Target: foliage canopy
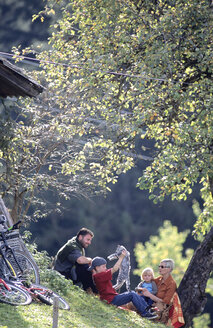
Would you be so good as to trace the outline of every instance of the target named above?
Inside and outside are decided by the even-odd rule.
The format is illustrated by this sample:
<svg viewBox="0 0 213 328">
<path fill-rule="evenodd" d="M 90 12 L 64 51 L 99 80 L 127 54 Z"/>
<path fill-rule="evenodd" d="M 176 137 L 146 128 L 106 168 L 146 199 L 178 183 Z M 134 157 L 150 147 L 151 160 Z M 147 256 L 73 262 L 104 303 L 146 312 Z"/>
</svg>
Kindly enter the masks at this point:
<svg viewBox="0 0 213 328">
<path fill-rule="evenodd" d="M 185 250 L 184 255 L 183 252 L 184 248 L 183 246 L 189 233 L 189 231 L 178 232 L 178 228 L 170 223 L 172 222 L 165 220 L 163 226 L 159 228 L 158 235 L 150 236 L 149 241 L 142 243 L 137 243 L 135 249 L 135 254 L 137 262 L 137 269 L 134 270 L 134 273 L 140 276 L 142 271 L 145 267 L 153 267 L 155 274 L 158 270 L 158 265 L 162 259 L 171 258 L 175 261 L 175 267 L 172 274 L 178 286 L 183 277 L 186 270 L 188 266 L 194 251 L 193 249 L 189 248 Z M 213 295 L 213 290 L 212 286 L 213 282 L 213 278 L 209 279 L 206 291 L 212 295 Z"/>
<path fill-rule="evenodd" d="M 182 278 L 191 258 L 193 251 L 192 249 L 187 249 L 185 252 L 185 256 L 183 256 L 183 245 L 189 232 L 190 231 L 186 231 L 178 233 L 177 227 L 173 226 L 169 221 L 164 221 L 163 227 L 159 228 L 159 236 L 151 236 L 149 240 L 144 245 L 141 243 L 136 244 L 135 253 L 138 265 L 135 273 L 141 276 L 141 273 L 144 268 L 149 266 L 153 267 L 155 274 L 158 270 L 158 265 L 162 259 L 171 258 L 175 261 L 175 267 L 172 273 L 177 284 L 179 284 Z"/>
<path fill-rule="evenodd" d="M 38 16 L 43 21 L 45 15 L 51 15 L 60 12 L 62 17 L 54 22 L 52 35 L 49 40 L 50 50 L 41 51 L 37 58 L 41 60 L 42 71 L 36 73 L 39 80 L 47 82 L 47 91 L 40 102 L 35 101 L 26 107 L 38 119 L 42 111 L 43 119 L 42 124 L 55 133 L 52 143 L 67 139 L 69 145 L 75 145 L 72 155 L 61 162 L 62 172 L 72 179 L 85 170 L 90 174 L 88 180 L 81 179 L 84 184 L 93 188 L 107 189 L 109 183 L 115 183 L 119 174 L 133 167 L 136 155 L 143 157 L 142 151 L 135 148 L 137 137 L 155 139 L 154 161 L 147 168 L 138 182 L 138 188 L 148 188 L 154 201 L 163 200 L 169 193 L 173 199 L 185 199 L 192 191 L 193 184 L 201 183 L 204 202 L 204 210 L 198 219 L 196 228 L 204 233 L 212 224 L 213 152 L 212 73 L 212 11 L 211 2 L 206 0 L 173 1 L 109 0 L 89 1 L 91 0 L 59 1 L 47 0 L 47 6 Z M 50 163 L 49 168 L 55 170 L 54 163 Z"/>
</svg>

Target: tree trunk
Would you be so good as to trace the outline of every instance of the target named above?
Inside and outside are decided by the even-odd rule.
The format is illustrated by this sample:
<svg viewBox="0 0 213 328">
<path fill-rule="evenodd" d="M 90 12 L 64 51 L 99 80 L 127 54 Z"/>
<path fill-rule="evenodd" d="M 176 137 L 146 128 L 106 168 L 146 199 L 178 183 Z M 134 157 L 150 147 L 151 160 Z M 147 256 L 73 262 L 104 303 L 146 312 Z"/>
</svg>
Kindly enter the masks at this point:
<svg viewBox="0 0 213 328">
<path fill-rule="evenodd" d="M 205 237 L 203 241 L 196 250 L 192 258 L 185 274 L 178 288 L 178 292 L 181 302 L 184 317 L 185 321 L 185 328 L 191 327 L 191 324 L 194 317 L 200 314 L 203 310 L 205 306 L 207 299 L 205 292 L 207 282 L 213 269 L 213 226 L 209 233 Z"/>
<path fill-rule="evenodd" d="M 0 215 L 4 215 L 6 217 L 8 226 L 12 226 L 13 225 L 13 221 L 9 213 L 7 208 L 6 207 L 2 198 L 0 196 Z"/>
</svg>

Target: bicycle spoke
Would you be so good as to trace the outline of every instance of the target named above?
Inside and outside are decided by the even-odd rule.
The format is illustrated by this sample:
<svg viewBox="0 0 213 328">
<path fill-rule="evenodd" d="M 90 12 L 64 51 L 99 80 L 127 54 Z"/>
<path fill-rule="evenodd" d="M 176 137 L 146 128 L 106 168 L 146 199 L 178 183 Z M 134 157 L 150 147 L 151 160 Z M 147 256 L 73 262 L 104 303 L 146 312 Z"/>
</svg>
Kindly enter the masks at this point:
<svg viewBox="0 0 213 328">
<path fill-rule="evenodd" d="M 26 305 L 31 303 L 32 299 L 28 292 L 25 291 L 20 288 L 9 283 L 7 283 L 7 288 L 4 284 L 0 284 L 0 302 L 2 302 L 13 305 Z"/>
</svg>

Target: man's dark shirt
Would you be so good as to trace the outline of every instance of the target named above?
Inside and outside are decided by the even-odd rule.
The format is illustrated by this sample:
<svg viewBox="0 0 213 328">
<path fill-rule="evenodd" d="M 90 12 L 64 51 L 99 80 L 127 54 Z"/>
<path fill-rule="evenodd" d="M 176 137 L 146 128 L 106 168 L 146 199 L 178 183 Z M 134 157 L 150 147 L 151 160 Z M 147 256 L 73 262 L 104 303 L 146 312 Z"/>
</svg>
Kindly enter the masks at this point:
<svg viewBox="0 0 213 328">
<path fill-rule="evenodd" d="M 67 241 L 67 243 L 63 246 L 61 248 L 56 255 L 56 259 L 54 267 L 54 269 L 60 272 L 65 272 L 63 271 L 71 270 L 72 268 L 75 264 L 78 258 L 82 256 L 85 256 L 85 251 L 81 244 L 80 243 L 77 238 L 77 236 L 76 236 L 71 239 Z"/>
</svg>

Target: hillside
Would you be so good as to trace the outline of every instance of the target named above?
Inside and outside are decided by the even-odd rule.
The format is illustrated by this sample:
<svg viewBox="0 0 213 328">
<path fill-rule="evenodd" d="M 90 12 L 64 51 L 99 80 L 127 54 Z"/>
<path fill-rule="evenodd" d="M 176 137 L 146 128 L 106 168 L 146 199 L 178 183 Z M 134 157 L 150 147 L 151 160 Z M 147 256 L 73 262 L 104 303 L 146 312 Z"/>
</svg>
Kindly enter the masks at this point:
<svg viewBox="0 0 213 328">
<path fill-rule="evenodd" d="M 59 318 L 58 327 L 63 328 L 115 328 L 113 327 L 132 328 L 150 328 L 152 327 L 159 328 L 164 326 L 149 321 L 141 318 L 135 313 L 119 309 L 115 307 L 103 303 L 97 297 L 89 295 L 83 292 L 80 288 L 73 286 L 70 282 L 60 280 L 60 284 L 64 286 L 65 282 L 67 286 L 65 295 L 55 287 L 55 291 L 57 291 L 69 302 L 71 309 L 70 311 L 59 310 Z M 52 327 L 52 319 L 53 307 L 45 305 L 41 303 L 39 304 L 35 302 L 27 306 L 20 306 L 16 307 L 0 303 L 0 328 L 43 328 Z"/>
</svg>

